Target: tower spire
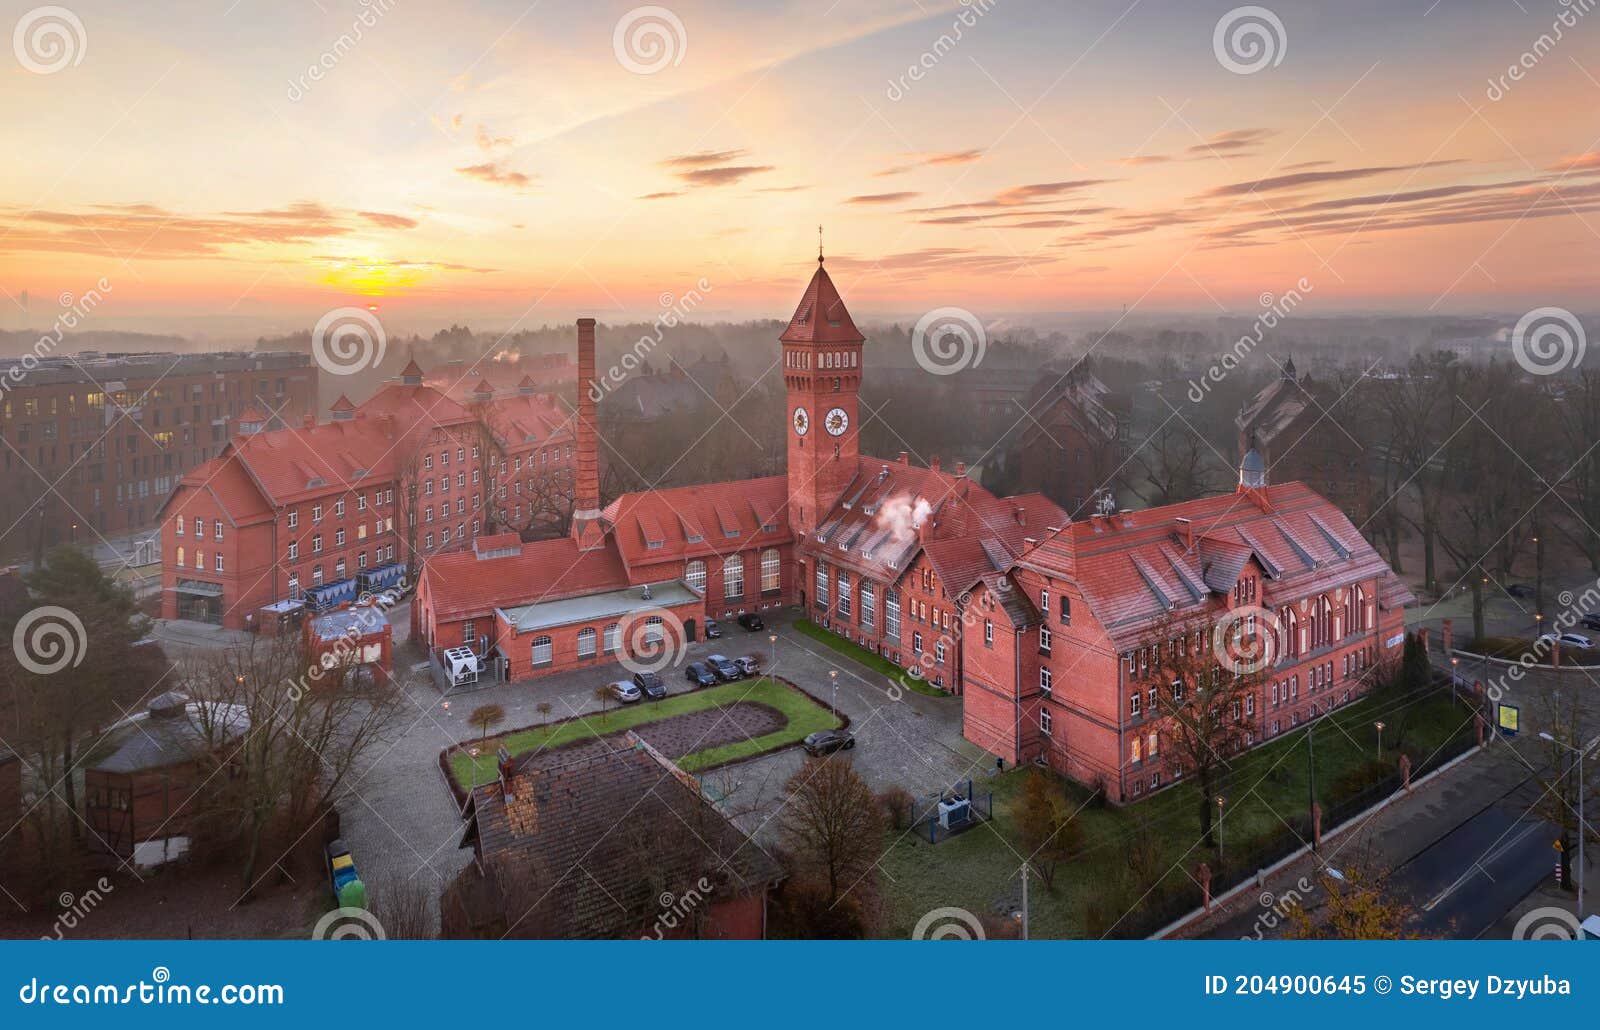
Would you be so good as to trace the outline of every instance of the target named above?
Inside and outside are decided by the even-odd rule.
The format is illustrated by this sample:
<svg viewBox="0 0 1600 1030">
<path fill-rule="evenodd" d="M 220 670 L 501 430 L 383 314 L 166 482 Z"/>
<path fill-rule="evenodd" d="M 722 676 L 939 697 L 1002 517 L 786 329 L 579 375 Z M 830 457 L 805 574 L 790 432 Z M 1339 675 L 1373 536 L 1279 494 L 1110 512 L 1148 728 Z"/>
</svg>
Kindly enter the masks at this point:
<svg viewBox="0 0 1600 1030">
<path fill-rule="evenodd" d="M 819 265 L 823 263 L 824 259 L 823 248 L 823 227 L 820 223 L 818 226 L 818 259 Z"/>
</svg>

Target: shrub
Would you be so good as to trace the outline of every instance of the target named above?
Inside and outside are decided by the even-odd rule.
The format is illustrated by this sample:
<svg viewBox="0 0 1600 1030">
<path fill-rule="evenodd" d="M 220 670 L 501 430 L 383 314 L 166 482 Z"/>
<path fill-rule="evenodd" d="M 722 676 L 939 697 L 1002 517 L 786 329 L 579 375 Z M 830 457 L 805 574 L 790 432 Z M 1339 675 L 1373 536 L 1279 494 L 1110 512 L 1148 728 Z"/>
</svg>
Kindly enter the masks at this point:
<svg viewBox="0 0 1600 1030">
<path fill-rule="evenodd" d="M 911 825 L 915 800 L 910 792 L 899 786 L 892 786 L 877 794 L 877 800 L 882 809 L 886 825 L 896 831 L 903 831 Z"/>
</svg>

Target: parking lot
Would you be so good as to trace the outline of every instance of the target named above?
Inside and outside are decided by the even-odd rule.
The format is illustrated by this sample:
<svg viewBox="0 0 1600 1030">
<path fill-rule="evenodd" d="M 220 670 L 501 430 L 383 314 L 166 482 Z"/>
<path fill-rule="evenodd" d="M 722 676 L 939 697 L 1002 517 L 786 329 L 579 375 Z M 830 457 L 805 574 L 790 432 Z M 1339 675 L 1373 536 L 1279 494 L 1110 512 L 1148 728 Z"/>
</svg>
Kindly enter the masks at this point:
<svg viewBox="0 0 1600 1030">
<path fill-rule="evenodd" d="M 482 704 L 499 704 L 507 713 L 497 732 L 599 710 L 595 688 L 627 674 L 620 666 L 607 666 L 500 685 L 443 698 L 426 672 L 403 677 L 410 709 L 402 731 L 365 770 L 351 778 L 349 794 L 339 803 L 343 833 L 373 890 L 422 877 L 430 890 L 454 876 L 468 858 L 459 847 L 461 827 L 458 811 L 438 765 L 439 750 L 480 735 L 468 722 L 471 711 Z M 921 795 L 993 768 L 989 756 L 961 739 L 960 700 L 928 697 L 910 692 L 891 698 L 886 680 L 790 629 L 788 615 L 769 618 L 769 629 L 750 634 L 728 621 L 722 639 L 690 644 L 684 663 L 718 652 L 731 657 L 754 653 L 763 656 L 763 671 L 787 679 L 848 717 L 858 745 L 835 759 L 851 761 L 874 791 L 897 785 Z M 784 783 L 803 762 L 803 752 L 796 748 L 728 766 L 707 774 L 706 785 L 740 826 L 764 839 L 772 833 Z M 662 674 L 670 695 L 691 691 L 680 665 Z M 552 705 L 548 717 L 537 710 L 541 702 Z"/>
</svg>

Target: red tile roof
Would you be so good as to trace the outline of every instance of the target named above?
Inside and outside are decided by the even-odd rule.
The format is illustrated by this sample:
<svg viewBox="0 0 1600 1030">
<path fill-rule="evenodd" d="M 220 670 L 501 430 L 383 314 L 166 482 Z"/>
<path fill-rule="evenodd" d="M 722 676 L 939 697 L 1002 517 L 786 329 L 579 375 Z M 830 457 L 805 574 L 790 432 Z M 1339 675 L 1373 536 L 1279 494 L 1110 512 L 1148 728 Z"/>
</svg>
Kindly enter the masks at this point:
<svg viewBox="0 0 1600 1030">
<path fill-rule="evenodd" d="M 169 494 L 157 515 L 158 520 L 165 518 L 172 502 L 181 497 L 193 496 L 192 490 L 209 493 L 235 528 L 272 520 L 273 511 L 236 455 L 225 455 L 208 460 L 185 474 L 179 482 L 180 489 Z M 180 517 L 185 513 L 181 507 L 175 511 Z"/>
<path fill-rule="evenodd" d="M 495 402 L 488 409 L 487 418 L 501 446 L 513 452 L 528 446 L 543 446 L 574 441 L 573 418 L 565 413 L 552 396 L 540 394 L 508 396 Z"/>
<path fill-rule="evenodd" d="M 1414 603 L 1414 598 L 1338 507 L 1301 483 L 1286 483 L 1257 492 L 1242 492 L 1075 522 L 1025 552 L 1018 565 L 1077 582 L 1094 615 L 1119 648 L 1137 643 L 1142 633 L 1175 614 L 1199 613 L 1232 588 L 1246 563 L 1254 557 L 1266 572 L 1262 603 L 1267 606 L 1372 579 L 1379 580 L 1380 603 L 1388 609 Z M 1185 546 L 1181 518 L 1188 519 L 1195 546 Z"/>
<path fill-rule="evenodd" d="M 425 590 L 437 620 L 445 621 L 486 616 L 495 609 L 618 589 L 629 586 L 628 574 L 612 546 L 582 551 L 570 537 L 521 544 L 517 553 L 501 557 L 480 557 L 472 550 L 429 556 L 422 571 L 418 592 Z"/>
<path fill-rule="evenodd" d="M 637 565 L 723 555 L 754 546 L 775 546 L 792 540 L 786 508 L 787 480 L 783 475 L 762 478 L 623 494 L 602 511 L 602 519 L 630 570 Z M 770 531 L 762 531 L 767 524 L 775 527 Z"/>
<path fill-rule="evenodd" d="M 396 443 L 376 420 L 360 417 L 306 428 L 286 428 L 237 437 L 226 447 L 221 457 L 235 457 L 272 504 L 281 505 L 336 490 L 351 489 L 372 481 L 381 482 L 395 478 Z"/>
<path fill-rule="evenodd" d="M 819 260 L 818 267 L 806 289 L 792 318 L 780 339 L 785 342 L 826 344 L 831 343 L 860 343 L 865 339 L 856 327 L 836 288 Z"/>
</svg>

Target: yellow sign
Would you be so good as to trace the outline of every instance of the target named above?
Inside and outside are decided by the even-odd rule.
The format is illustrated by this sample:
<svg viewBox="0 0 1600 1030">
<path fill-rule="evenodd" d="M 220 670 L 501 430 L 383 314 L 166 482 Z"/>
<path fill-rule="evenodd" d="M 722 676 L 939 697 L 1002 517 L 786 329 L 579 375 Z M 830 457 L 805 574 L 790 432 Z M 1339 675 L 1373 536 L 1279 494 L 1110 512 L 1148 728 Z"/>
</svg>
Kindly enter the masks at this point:
<svg viewBox="0 0 1600 1030">
<path fill-rule="evenodd" d="M 1502 732 L 1509 735 L 1515 734 L 1519 731 L 1520 709 L 1515 706 L 1503 704 L 1498 708 L 1499 718 L 1499 727 Z"/>
</svg>

